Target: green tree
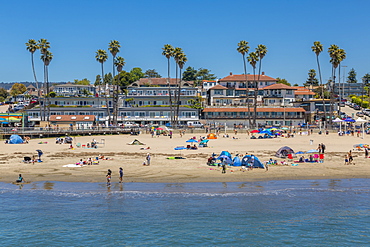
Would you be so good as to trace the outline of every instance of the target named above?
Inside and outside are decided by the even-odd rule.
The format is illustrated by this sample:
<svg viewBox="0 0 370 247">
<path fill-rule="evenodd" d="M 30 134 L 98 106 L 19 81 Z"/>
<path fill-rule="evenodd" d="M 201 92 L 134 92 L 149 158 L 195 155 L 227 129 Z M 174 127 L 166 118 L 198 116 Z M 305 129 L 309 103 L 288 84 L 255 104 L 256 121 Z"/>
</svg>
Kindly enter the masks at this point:
<svg viewBox="0 0 370 247">
<path fill-rule="evenodd" d="M 119 90 L 118 85 L 116 85 L 112 80 L 113 90 L 113 123 L 116 127 L 117 124 L 118 105 L 118 98 Z M 116 56 L 120 50 L 119 48 L 121 47 L 119 42 L 115 40 L 112 40 L 109 44 L 109 48 L 108 48 L 113 58 L 112 63 L 112 69 L 113 77 L 111 78 L 115 78 L 115 64 Z"/>
<path fill-rule="evenodd" d="M 213 74 L 212 74 L 210 70 L 203 68 L 199 68 L 196 74 L 196 77 L 198 84 L 204 80 L 215 80 L 217 77 Z"/>
<path fill-rule="evenodd" d="M 34 54 L 39 48 L 37 41 L 33 39 L 28 39 L 30 40 L 26 43 L 26 49 L 30 52 L 31 56 L 31 61 L 32 69 L 36 85 L 37 91 L 37 95 L 40 100 L 41 96 L 40 92 L 41 92 L 37 78 L 34 63 Z M 42 109 L 40 105 L 39 110 L 40 118 L 42 115 Z"/>
<path fill-rule="evenodd" d="M 108 58 L 108 55 L 106 51 L 101 49 L 100 49 L 96 52 L 96 56 L 95 57 L 97 61 L 101 64 L 101 70 L 102 74 L 101 78 L 105 79 L 104 74 L 104 62 L 106 62 Z M 110 122 L 110 115 L 109 104 L 107 96 L 107 93 L 105 93 L 105 97 L 107 110 L 108 118 L 108 122 Z M 101 92 L 100 85 L 98 89 L 99 93 L 98 98 L 99 99 Z M 105 85 L 105 92 L 109 91 L 108 90 L 108 85 Z M 103 82 L 104 84 L 104 79 Z"/>
<path fill-rule="evenodd" d="M 311 48 L 313 52 L 314 52 L 316 56 L 316 60 L 318 68 L 320 84 L 321 91 L 321 95 L 324 112 L 324 116 L 326 120 L 327 119 L 326 116 L 327 116 L 325 104 L 324 95 L 324 88 L 322 80 L 321 69 L 319 60 L 319 56 L 320 54 L 323 50 L 323 46 L 319 41 L 315 41 L 313 44 L 313 46 Z"/>
<path fill-rule="evenodd" d="M 290 86 L 292 85 L 285 79 L 277 77 L 276 80 L 277 78 L 277 82 L 276 83 L 280 84 L 284 84 Z"/>
<path fill-rule="evenodd" d="M 318 86 L 318 81 L 316 77 L 316 71 L 314 69 L 310 69 L 308 73 L 308 78 L 305 84 L 303 85 L 306 86 Z"/>
<path fill-rule="evenodd" d="M 0 88 L 0 97 L 1 97 L 4 99 L 3 102 L 9 95 L 8 91 L 3 88 Z"/>
<path fill-rule="evenodd" d="M 356 78 L 357 74 L 355 70 L 354 69 L 353 67 L 349 72 L 348 75 L 347 79 L 347 83 L 357 83 L 357 79 Z"/>
<path fill-rule="evenodd" d="M 256 53 L 259 59 L 259 65 L 258 80 L 255 85 L 254 100 L 254 111 L 253 126 L 255 127 L 257 126 L 256 122 L 257 108 L 257 99 L 258 87 L 258 83 L 260 80 L 261 71 L 262 65 L 262 60 L 265 56 L 267 53 L 267 48 L 265 45 L 259 44 L 256 49 Z"/>
<path fill-rule="evenodd" d="M 99 86 L 99 88 L 102 84 L 101 76 L 99 74 L 97 75 L 96 76 L 96 80 L 95 78 L 94 86 Z"/>
<path fill-rule="evenodd" d="M 198 71 L 192 67 L 190 66 L 186 68 L 185 71 L 184 71 L 182 76 L 184 81 L 196 81 L 197 79 L 197 73 Z"/>
<path fill-rule="evenodd" d="M 50 47 L 50 43 L 45 39 L 40 39 L 37 45 L 43 57 L 41 57 L 41 60 L 43 60 L 43 64 L 44 80 L 44 89 L 46 85 L 46 91 L 47 103 L 44 102 L 43 107 L 42 105 L 44 114 L 41 115 L 41 120 L 45 120 L 46 116 L 45 115 L 47 115 L 48 120 L 49 118 L 48 116 L 50 115 L 49 112 L 50 107 L 49 106 L 49 96 L 48 98 L 49 90 L 49 84 L 47 81 L 47 68 L 46 63 L 48 63 L 48 61 L 46 61 L 48 50 Z M 45 114 L 45 110 L 47 106 L 48 112 L 49 113 Z"/>
<path fill-rule="evenodd" d="M 85 78 L 81 80 L 76 79 L 74 80 L 74 84 L 79 85 L 90 85 L 90 80 L 89 80 L 86 78 Z"/>
<path fill-rule="evenodd" d="M 246 88 L 247 104 L 248 112 L 248 116 L 249 126 L 251 126 L 252 125 L 250 112 L 249 99 L 249 89 L 250 87 L 249 82 L 247 78 L 247 74 L 246 57 L 244 57 L 248 54 L 249 50 L 248 42 L 247 42 L 243 40 L 238 43 L 237 51 L 242 55 L 244 73 Z"/>
<path fill-rule="evenodd" d="M 53 54 L 48 50 L 46 50 L 41 56 L 41 60 L 43 61 L 44 65 L 44 76 L 46 84 L 46 89 L 47 107 L 47 119 L 45 120 L 49 121 L 50 115 L 50 95 L 49 97 L 50 91 L 50 86 L 48 74 L 48 70 L 50 63 L 51 62 L 53 58 Z"/>
<path fill-rule="evenodd" d="M 144 74 L 144 78 L 161 78 L 162 76 L 154 69 L 147 69 Z"/>
<path fill-rule="evenodd" d="M 167 59 L 167 68 L 168 66 L 167 80 L 169 96 L 170 114 L 170 123 L 172 127 L 173 125 L 173 114 L 172 103 L 173 105 L 172 99 L 172 95 L 170 81 L 170 58 L 174 56 L 174 49 L 171 45 L 167 44 L 166 44 L 162 50 L 162 55 L 164 55 Z"/>
<path fill-rule="evenodd" d="M 26 90 L 27 90 L 25 85 L 20 83 L 15 83 L 10 90 L 10 95 L 14 97 L 18 95 L 20 95 L 26 92 Z"/>
<path fill-rule="evenodd" d="M 180 79 L 179 83 L 176 104 L 177 102 L 176 117 L 176 123 L 179 124 L 179 111 L 181 99 L 181 95 L 182 81 L 181 71 L 183 68 L 183 67 L 187 61 L 187 58 L 185 54 L 183 53 L 179 54 L 177 54 L 177 59 L 178 57 L 177 63 L 180 71 L 179 72 L 180 76 L 179 80 Z"/>
<path fill-rule="evenodd" d="M 137 67 L 134 67 L 136 68 L 131 69 L 130 73 L 132 77 L 132 78 L 134 81 L 138 81 L 140 78 L 144 78 L 145 74 L 143 73 L 141 68 Z"/>
</svg>

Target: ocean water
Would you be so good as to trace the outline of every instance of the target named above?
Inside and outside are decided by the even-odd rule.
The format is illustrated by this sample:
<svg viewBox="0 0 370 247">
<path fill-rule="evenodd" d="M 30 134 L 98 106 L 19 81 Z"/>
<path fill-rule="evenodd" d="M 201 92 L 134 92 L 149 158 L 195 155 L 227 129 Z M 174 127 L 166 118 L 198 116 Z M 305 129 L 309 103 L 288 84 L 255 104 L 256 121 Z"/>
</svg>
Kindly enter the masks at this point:
<svg viewBox="0 0 370 247">
<path fill-rule="evenodd" d="M 341 180 L 310 180 L 231 183 L 192 183 L 184 184 L 178 183 L 168 184 L 114 183 L 109 187 L 102 183 L 37 182 L 20 186 L 12 184 L 0 183 L 0 246 L 191 246 L 370 246 L 370 180 L 362 179 L 343 179 Z"/>
</svg>

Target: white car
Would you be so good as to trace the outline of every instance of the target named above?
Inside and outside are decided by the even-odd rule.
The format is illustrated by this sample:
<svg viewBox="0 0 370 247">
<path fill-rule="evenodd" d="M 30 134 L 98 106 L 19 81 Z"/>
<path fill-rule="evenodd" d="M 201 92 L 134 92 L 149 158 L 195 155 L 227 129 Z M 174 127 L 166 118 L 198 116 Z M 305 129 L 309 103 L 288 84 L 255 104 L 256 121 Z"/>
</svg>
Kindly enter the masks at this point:
<svg viewBox="0 0 370 247">
<path fill-rule="evenodd" d="M 123 126 L 128 128 L 135 127 L 139 127 L 139 125 L 133 122 L 125 122 L 123 125 Z"/>
</svg>

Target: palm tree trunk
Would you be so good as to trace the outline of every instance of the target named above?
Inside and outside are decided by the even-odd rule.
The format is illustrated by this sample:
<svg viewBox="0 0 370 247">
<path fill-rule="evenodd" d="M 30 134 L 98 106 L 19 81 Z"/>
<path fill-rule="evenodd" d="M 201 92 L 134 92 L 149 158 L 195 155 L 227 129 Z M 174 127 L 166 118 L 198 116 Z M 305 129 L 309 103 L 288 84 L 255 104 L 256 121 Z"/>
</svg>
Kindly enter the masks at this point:
<svg viewBox="0 0 370 247">
<path fill-rule="evenodd" d="M 250 111 L 249 102 L 249 83 L 247 77 L 247 70 L 245 58 L 245 56 L 243 53 L 243 59 L 244 69 L 245 79 L 246 85 L 247 101 L 248 117 L 249 126 L 251 126 L 251 120 L 249 112 Z"/>
<path fill-rule="evenodd" d="M 50 117 L 50 85 L 48 79 L 48 66 L 46 66 L 46 75 L 47 91 L 47 120 L 49 123 Z"/>
<path fill-rule="evenodd" d="M 36 84 L 37 92 L 38 99 L 39 105 L 39 109 L 40 121 L 41 119 L 41 114 L 42 114 L 40 97 L 41 99 L 40 94 L 41 96 L 40 91 L 39 84 L 37 80 L 35 69 L 34 62 L 34 57 L 32 52 L 31 55 L 31 60 L 33 73 Z"/>
<path fill-rule="evenodd" d="M 181 92 L 181 80 L 182 78 L 181 73 L 181 69 L 180 67 L 179 82 L 178 96 L 177 103 L 177 107 L 176 111 L 177 121 L 179 124 L 179 110 L 180 106 Z"/>
<path fill-rule="evenodd" d="M 257 114 L 256 115 L 257 103 L 257 99 L 258 87 L 258 83 L 260 80 L 261 69 L 262 59 L 260 59 L 259 64 L 258 80 L 255 83 L 254 101 L 254 111 L 253 124 L 255 128 L 257 126 L 256 122 L 256 118 Z"/>
<path fill-rule="evenodd" d="M 253 69 L 254 78 L 252 79 L 254 79 L 253 84 L 256 85 L 256 79 L 255 76 L 256 78 L 255 71 L 255 66 Z M 255 88 L 254 94 L 254 104 L 256 101 L 256 90 Z M 256 124 L 255 121 L 256 120 L 254 120 L 252 124 L 252 128 L 254 128 Z M 250 117 L 250 112 L 249 110 L 251 109 L 248 109 L 248 113 Z M 255 115 L 256 108 L 255 110 L 254 108 L 254 115 Z M 254 119 L 256 118 L 254 117 L 252 118 Z M 255 86 L 256 89 L 257 87 Z M 256 105 L 255 103 L 254 105 Z"/>
<path fill-rule="evenodd" d="M 321 89 L 321 93 L 323 108 L 325 121 L 326 123 L 327 117 L 326 106 L 325 102 L 324 93 L 324 87 L 322 81 L 321 71 L 318 55 L 316 56 L 317 58 L 317 62 L 319 74 L 320 80 Z"/>
<path fill-rule="evenodd" d="M 110 120 L 110 112 L 108 99 L 107 94 L 107 86 L 106 84 L 105 97 L 106 104 L 108 119 L 108 126 L 109 128 Z M 104 82 L 104 74 L 103 63 L 101 63 L 102 69 L 102 82 Z"/>
<path fill-rule="evenodd" d="M 176 93 L 176 89 L 175 92 L 174 98 L 175 106 L 178 104 L 178 96 L 179 90 L 177 89 L 177 96 Z M 179 84 L 178 86 L 178 66 L 176 62 L 176 85 L 178 89 Z M 178 115 L 177 117 L 176 113 L 174 109 L 174 121 L 177 126 L 178 124 Z"/>
<path fill-rule="evenodd" d="M 170 58 L 168 58 L 168 78 L 167 82 L 168 86 L 169 100 L 170 110 L 169 114 L 170 112 L 170 121 L 171 127 L 173 126 L 173 122 L 172 105 L 172 97 L 171 93 L 170 78 Z"/>
</svg>

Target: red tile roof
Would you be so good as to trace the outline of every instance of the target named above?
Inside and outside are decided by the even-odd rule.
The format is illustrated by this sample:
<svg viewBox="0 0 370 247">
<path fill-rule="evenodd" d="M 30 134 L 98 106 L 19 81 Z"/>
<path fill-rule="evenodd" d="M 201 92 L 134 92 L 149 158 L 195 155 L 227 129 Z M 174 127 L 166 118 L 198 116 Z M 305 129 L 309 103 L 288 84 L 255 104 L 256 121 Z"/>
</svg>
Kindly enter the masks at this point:
<svg viewBox="0 0 370 247">
<path fill-rule="evenodd" d="M 301 112 L 305 112 L 305 110 L 304 109 L 299 107 L 295 108 L 284 108 L 286 109 L 280 107 L 278 108 L 261 108 L 261 107 L 256 109 L 258 113 L 259 112 Z M 248 108 L 243 108 L 239 107 L 237 108 L 206 108 L 202 111 L 205 112 L 248 112 Z M 252 112 L 254 108 L 250 108 L 250 112 Z"/>
<path fill-rule="evenodd" d="M 93 115 L 51 115 L 50 117 L 50 121 L 59 122 L 90 122 L 95 121 L 95 116 Z"/>
<path fill-rule="evenodd" d="M 258 80 L 258 75 L 252 75 L 248 74 L 247 76 L 247 80 L 250 81 L 255 81 L 253 80 L 259 81 L 271 81 L 276 82 L 277 80 L 277 79 L 264 75 L 260 75 L 260 79 Z M 219 80 L 222 82 L 223 81 L 227 82 L 242 81 L 244 82 L 246 79 L 244 74 L 240 75 L 230 75 L 225 77 Z"/>
<path fill-rule="evenodd" d="M 295 92 L 295 95 L 315 95 L 315 93 L 308 89 L 304 87 L 296 86 L 297 87 L 293 87 L 297 89 Z"/>
<path fill-rule="evenodd" d="M 210 90 L 219 89 L 226 89 L 228 88 L 221 85 L 217 85 L 211 88 L 210 89 Z"/>
<path fill-rule="evenodd" d="M 263 90 L 274 89 L 283 89 L 298 90 L 295 88 L 281 83 L 277 83 L 275 84 L 274 84 L 264 87 Z"/>
</svg>

